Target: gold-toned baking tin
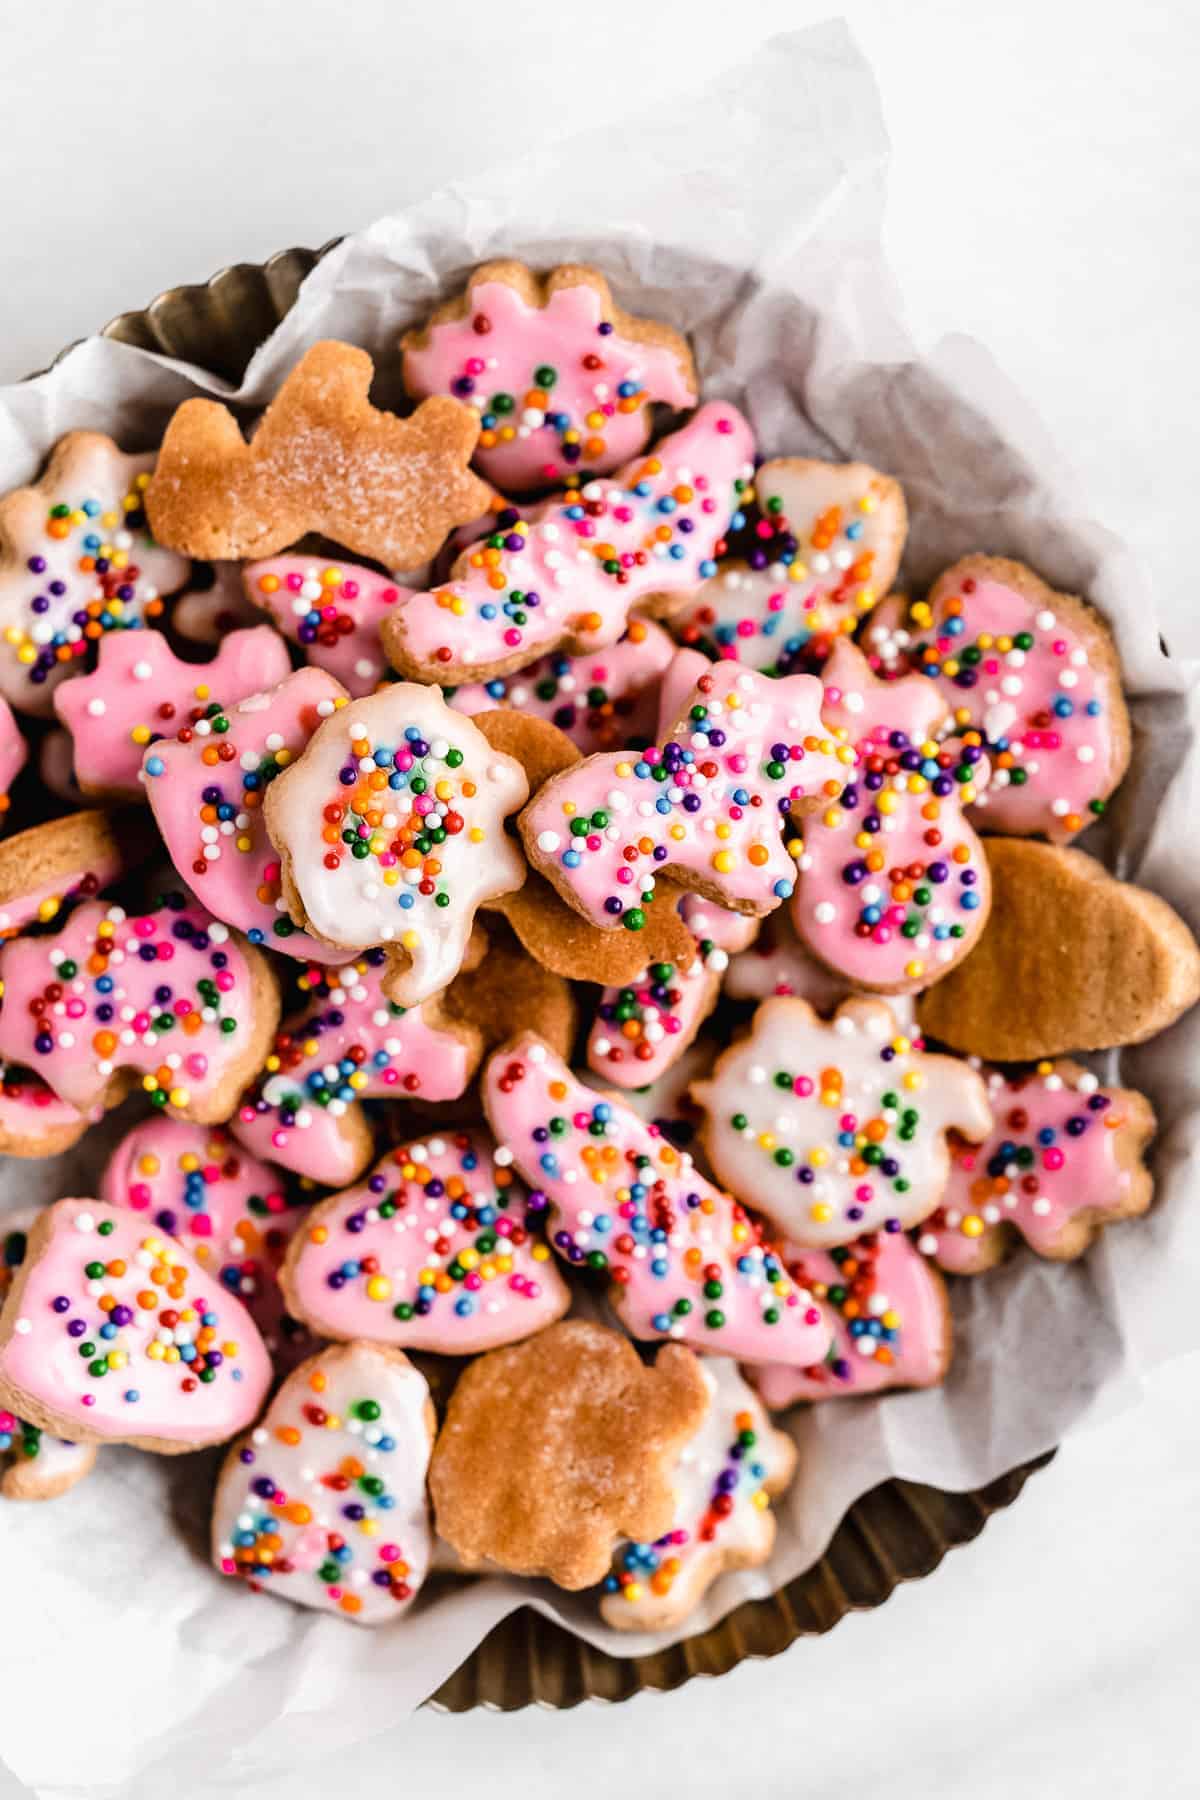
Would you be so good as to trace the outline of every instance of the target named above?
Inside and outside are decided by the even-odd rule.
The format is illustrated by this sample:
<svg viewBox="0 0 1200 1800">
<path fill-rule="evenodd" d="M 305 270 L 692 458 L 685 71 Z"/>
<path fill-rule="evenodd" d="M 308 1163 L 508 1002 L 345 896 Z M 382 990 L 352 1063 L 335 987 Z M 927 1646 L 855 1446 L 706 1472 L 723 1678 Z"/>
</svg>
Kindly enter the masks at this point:
<svg viewBox="0 0 1200 1800">
<path fill-rule="evenodd" d="M 823 1634 L 849 1613 L 881 1606 L 899 1583 L 922 1578 L 934 1570 L 949 1550 L 975 1539 L 991 1515 L 1016 1501 L 1029 1476 L 1050 1461 L 1049 1454 L 1011 1471 L 979 1491 L 957 1494 L 891 1479 L 862 1497 L 847 1513 L 820 1561 L 769 1599 L 746 1602 L 713 1627 L 655 1655 L 615 1657 L 595 1649 L 528 1608 L 502 1621 L 429 1702 L 441 1711 L 462 1712 L 478 1707 L 510 1712 L 532 1704 L 564 1710 L 586 1699 L 617 1702 L 644 1690 L 670 1691 L 699 1675 L 723 1675 L 744 1659 L 774 1657 L 801 1636 Z M 204 284 L 171 288 L 141 310 L 122 313 L 104 328 L 104 336 L 204 367 L 237 383 L 255 349 L 290 308 L 304 279 L 331 245 L 320 250 L 288 249 L 259 264 L 232 264 Z"/>
</svg>

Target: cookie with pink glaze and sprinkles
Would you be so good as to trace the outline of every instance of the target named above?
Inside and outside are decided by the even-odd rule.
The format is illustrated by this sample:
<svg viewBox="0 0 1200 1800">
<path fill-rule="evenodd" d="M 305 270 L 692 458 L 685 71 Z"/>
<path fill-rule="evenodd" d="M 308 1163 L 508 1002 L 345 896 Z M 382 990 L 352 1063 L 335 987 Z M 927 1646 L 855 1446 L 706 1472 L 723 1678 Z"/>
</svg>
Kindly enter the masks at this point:
<svg viewBox="0 0 1200 1800">
<path fill-rule="evenodd" d="M 89 1199 L 68 1198 L 42 1211 L 34 1225 L 0 1320 L 0 1407 L 68 1441 L 125 1443 L 163 1454 L 177 1454 L 225 1441 L 257 1417 L 272 1379 L 270 1356 L 249 1313 L 185 1247 L 134 1212 Z"/>
<path fill-rule="evenodd" d="M 9 1499 L 41 1501 L 56 1498 L 70 1490 L 91 1472 L 97 1456 L 96 1445 L 65 1441 L 0 1407 L 0 1494 Z M 19 1208 L 0 1216 L 0 1305 L 4 1300 L 25 1257 L 28 1237 L 42 1210 L 38 1207 Z"/>
<path fill-rule="evenodd" d="M 506 493 L 566 485 L 609 473 L 643 449 L 651 433 L 655 402 L 681 410 L 695 405 L 698 395 L 696 371 L 685 339 L 669 325 L 628 314 L 614 303 L 606 277 L 587 265 L 561 265 L 541 279 L 520 261 L 495 261 L 475 269 L 464 292 L 440 305 L 423 328 L 406 332 L 401 341 L 405 387 L 414 397 L 449 394 L 477 412 L 481 428 L 474 466 Z"/>
<path fill-rule="evenodd" d="M 0 1061 L 0 1155 L 33 1159 L 56 1155 L 73 1146 L 101 1114 L 98 1108 L 87 1114 L 61 1100 L 43 1080 L 18 1065 Z"/>
<path fill-rule="evenodd" d="M 402 1353 L 376 1345 L 355 1343 L 325 1348 L 293 1371 L 275 1396 L 259 1424 L 228 1452 L 218 1481 L 212 1520 L 213 1559 L 220 1574 L 237 1579 L 254 1595 L 271 1595 L 373 1627 L 404 1618 L 426 1578 L 433 1546 L 425 1482 L 436 1421 L 427 1383 Z"/>
<path fill-rule="evenodd" d="M 333 562 L 328 558 L 290 554 L 246 565 L 242 572 L 246 595 L 252 606 L 263 609 L 283 635 L 300 649 L 307 662 L 332 674 L 353 699 L 370 693 L 391 673 L 379 639 L 382 620 L 409 596 L 410 589 L 369 567 L 349 561 Z"/>
<path fill-rule="evenodd" d="M 983 1070 L 996 1123 L 990 1136 L 978 1146 L 951 1140 L 951 1172 L 940 1207 L 924 1224 L 918 1240 L 920 1251 L 954 1274 L 979 1274 L 1001 1261 L 1022 1240 L 1040 1256 L 1065 1261 L 1082 1255 L 1105 1225 L 1146 1212 L 1153 1196 L 1153 1179 L 1142 1158 L 1156 1125 L 1151 1103 L 1138 1091 L 1103 1086 L 1094 1074 L 1074 1062 L 1060 1059 L 1011 1076 L 997 1069 Z"/>
<path fill-rule="evenodd" d="M 831 1021 L 824 1021 L 800 998 L 766 1000 L 754 1014 L 751 1032 L 722 1053 L 709 1080 L 692 1090 L 706 1117 L 701 1138 L 717 1179 L 767 1218 L 782 1236 L 806 1248 L 833 1250 L 872 1230 L 899 1231 L 920 1223 L 938 1206 L 950 1175 L 949 1131 L 978 1144 L 992 1128 L 992 1116 L 983 1079 L 965 1061 L 926 1053 L 901 1031 L 885 1002 L 855 996 L 843 1002 Z M 820 1358 L 768 1357 L 806 1366 Z"/>
<path fill-rule="evenodd" d="M 7 701 L 0 697 L 0 827 L 2 827 L 11 805 L 10 788 L 28 759 L 28 746 Z"/>
<path fill-rule="evenodd" d="M 0 939 L 10 938 L 30 925 L 49 925 L 69 902 L 93 898 L 115 883 L 144 854 L 146 837 L 129 811 L 116 814 L 89 808 L 33 826 L 0 843 Z"/>
<path fill-rule="evenodd" d="M 830 1341 L 830 1325 L 810 1294 L 790 1281 L 775 1248 L 741 1206 L 700 1174 L 692 1159 L 615 1095 L 599 1096 L 579 1082 L 541 1040 L 528 1033 L 496 1052 L 485 1067 L 480 1092 L 495 1139 L 530 1186 L 536 1205 L 550 1209 L 548 1232 L 553 1248 L 572 1266 L 604 1275 L 625 1329 L 639 1339 L 671 1338 L 711 1352 L 747 1360 L 819 1361 Z"/>
<path fill-rule="evenodd" d="M 698 1605 L 711 1585 L 723 1572 L 765 1564 L 774 1545 L 776 1531 L 770 1501 L 785 1491 L 796 1468 L 796 1449 L 790 1438 L 772 1427 L 759 1400 L 732 1362 L 720 1357 L 704 1357 L 699 1366 L 711 1400 L 703 1424 L 681 1449 L 671 1475 L 676 1504 L 670 1529 L 651 1542 L 626 1542 L 620 1547 L 601 1591 L 600 1612 L 604 1622 L 620 1630 L 652 1632 L 669 1629 L 685 1619 Z"/>
</svg>

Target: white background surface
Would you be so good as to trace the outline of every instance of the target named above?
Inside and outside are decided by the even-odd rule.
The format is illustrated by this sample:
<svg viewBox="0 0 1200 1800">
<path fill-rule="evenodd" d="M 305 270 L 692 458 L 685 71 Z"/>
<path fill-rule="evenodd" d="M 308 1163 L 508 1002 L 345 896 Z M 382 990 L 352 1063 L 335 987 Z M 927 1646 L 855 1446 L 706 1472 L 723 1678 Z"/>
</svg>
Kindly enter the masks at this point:
<svg viewBox="0 0 1200 1800">
<path fill-rule="evenodd" d="M 61 346 L 168 286 L 293 243 L 316 245 L 518 146 L 626 115 L 743 57 L 758 39 L 827 12 L 802 0 L 614 0 L 592 8 L 510 0 L 356 0 L 352 8 L 299 0 L 211 0 L 203 8 L 120 0 L 105 10 L 63 0 L 8 16 L 0 31 L 1 380 L 45 364 Z M 930 1797 L 1183 1795 L 1197 1793 L 1196 1620 L 1200 1604 L 1200 1357 L 1160 1374 L 1139 1409 L 1073 1440 L 1018 1504 L 931 1579 L 773 1662 L 612 1711 L 409 1719 L 367 1751 L 258 1790 L 265 1800 L 305 1800 L 332 1791 L 441 1799 L 482 1778 L 497 1800 L 656 1794 Z M 1200 310 L 1200 10 L 1186 0 L 1008 0 L 996 9 L 932 0 L 844 0 L 845 11 L 877 73 L 894 148 L 886 245 L 919 344 L 956 330 L 978 337 L 1031 398 L 1083 476 L 1093 513 L 1140 551 L 1156 579 L 1168 638 L 1200 648 L 1189 541 L 1200 461 L 1195 336 Z M 216 1792 L 178 1760 L 169 1780 L 183 1800 Z"/>
</svg>

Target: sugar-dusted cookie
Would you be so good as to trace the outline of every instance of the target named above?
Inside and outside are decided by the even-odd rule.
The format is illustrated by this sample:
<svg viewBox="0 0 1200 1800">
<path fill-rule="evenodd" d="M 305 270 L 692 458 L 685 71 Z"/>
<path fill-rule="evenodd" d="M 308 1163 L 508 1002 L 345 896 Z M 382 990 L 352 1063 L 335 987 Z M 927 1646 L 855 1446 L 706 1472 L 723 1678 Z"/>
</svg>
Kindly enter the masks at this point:
<svg viewBox="0 0 1200 1800">
<path fill-rule="evenodd" d="M 75 1144 L 98 1115 L 82 1112 L 59 1098 L 40 1077 L 17 1065 L 0 1062 L 0 1154 L 16 1158 L 35 1159 L 58 1154 Z"/>
<path fill-rule="evenodd" d="M 1153 1195 L 1153 1179 L 1142 1158 L 1156 1125 L 1151 1103 L 1137 1091 L 1102 1086 L 1096 1076 L 1074 1062 L 1062 1060 L 1011 1076 L 993 1068 L 984 1071 L 996 1125 L 979 1146 L 951 1141 L 952 1168 L 940 1207 L 923 1225 L 918 1248 L 954 1274 L 976 1274 L 996 1265 L 1021 1238 L 1040 1255 L 1061 1261 L 1081 1256 L 1104 1225 L 1145 1212 Z"/>
<path fill-rule="evenodd" d="M 869 622 L 864 644 L 887 667 L 914 667 L 930 679 L 945 700 L 957 730 L 968 726 L 981 732 L 993 769 L 992 781 L 977 803 L 978 822 L 984 829 L 1011 835 L 1040 835 L 1065 844 L 1102 813 L 1129 764 L 1131 736 L 1116 648 L 1106 624 L 1087 602 L 1053 590 L 1026 566 L 1005 558 L 976 555 L 963 558 L 938 579 L 927 599 Z"/>
<path fill-rule="evenodd" d="M 603 1580 L 620 1537 L 652 1542 L 670 1528 L 674 1505 L 671 1471 L 682 1446 L 699 1431 L 711 1402 L 698 1360 L 679 1344 L 662 1348 L 653 1367 L 644 1365 L 630 1341 L 605 1327 L 577 1319 L 560 1322 L 522 1343 L 489 1352 L 469 1364 L 451 1396 L 429 1470 L 437 1530 L 469 1570 L 486 1563 L 517 1574 L 546 1576 L 564 1588 L 578 1590 Z"/>
<path fill-rule="evenodd" d="M 783 1250 L 794 1278 L 803 1280 L 831 1311 L 835 1338 L 823 1362 L 806 1368 L 776 1364 L 747 1366 L 746 1373 L 767 1406 L 776 1411 L 799 1402 L 875 1394 L 889 1389 L 934 1387 L 944 1379 L 952 1352 L 952 1324 L 945 1284 L 904 1232 L 871 1232 L 829 1252 L 804 1249 L 785 1242 Z"/>
<path fill-rule="evenodd" d="M 466 1356 L 527 1337 L 564 1314 L 570 1293 L 544 1240 L 545 1207 L 533 1204 L 526 1188 L 484 1129 L 432 1134 L 387 1153 L 362 1184 L 323 1201 L 309 1213 L 289 1252 L 283 1280 L 292 1311 L 322 1337 L 369 1340 L 414 1349 Z"/>
<path fill-rule="evenodd" d="M 1184 920 L 1160 896 L 1111 876 L 1099 862 L 1079 850 L 1013 838 L 990 838 L 986 845 L 994 898 L 990 920 L 970 957 L 919 999 L 918 1020 L 924 1033 L 966 1053 L 993 1060 L 1017 1062 L 1140 1042 L 1163 1030 L 1200 999 L 1200 949 Z"/>
<path fill-rule="evenodd" d="M 95 1467 L 96 1445 L 65 1441 L 0 1408 L 0 1492 L 6 1499 L 39 1500 L 54 1499 L 77 1485 Z M 25 1257 L 28 1237 L 42 1209 L 35 1206 L 0 1213 L 0 1305 L 4 1300 Z"/>
<path fill-rule="evenodd" d="M 464 293 L 440 305 L 423 328 L 406 332 L 401 341 L 405 387 L 414 396 L 451 394 L 478 413 L 482 429 L 474 463 L 487 478 L 511 494 L 563 484 L 566 480 L 608 474 L 645 446 L 652 428 L 651 406 L 658 401 L 681 410 L 697 403 L 697 374 L 685 339 L 669 325 L 625 313 L 613 300 L 608 282 L 598 270 L 585 265 L 561 265 L 542 279 L 519 261 L 495 261 L 476 268 Z"/>
<path fill-rule="evenodd" d="M 575 657 L 555 651 L 510 676 L 461 686 L 451 696 L 451 706 L 472 716 L 502 705 L 547 719 L 567 735 L 584 755 L 649 741 L 654 736 L 660 679 L 676 652 L 671 638 L 662 627 L 648 620 L 634 618 L 618 642 L 599 652 Z"/>
<path fill-rule="evenodd" d="M 476 415 L 451 398 L 431 398 L 406 420 L 374 408 L 368 397 L 374 366 L 366 351 L 334 340 L 315 343 L 292 369 L 247 443 L 230 410 L 219 402 L 196 398 L 182 402 L 169 424 L 145 501 L 153 529 L 163 542 L 212 561 L 269 557 L 312 532 L 326 537 L 350 551 L 396 568 L 430 559 L 451 529 L 485 511 L 489 490 L 466 467 L 480 432 Z"/>
<path fill-rule="evenodd" d="M 520 762 L 494 749 L 472 721 L 450 710 L 436 688 L 397 682 L 376 694 L 356 701 L 320 724 L 300 757 L 269 786 L 265 803 L 266 830 L 280 855 L 283 898 L 293 919 L 328 944 L 351 951 L 386 944 L 394 970 L 389 990 L 404 1005 L 414 1005 L 445 987 L 460 967 L 479 903 L 519 888 L 526 872 L 519 848 L 504 833 L 504 819 L 527 799 L 528 783 Z"/>
<path fill-rule="evenodd" d="M 153 622 L 163 611 L 162 596 L 182 587 L 188 573 L 186 559 L 153 543 L 145 522 L 144 493 L 154 461 L 153 455 L 127 456 L 105 435 L 76 431 L 59 440 L 39 481 L 0 500 L 0 692 L 21 711 L 48 716 L 53 690 L 64 677 L 84 670 L 88 653 L 105 634 Z"/>
<path fill-rule="evenodd" d="M 94 901 L 79 905 L 54 935 L 11 939 L 0 950 L 4 1005 L 0 1013 L 0 1055 L 28 1066 L 63 1099 L 81 1111 L 118 1101 L 139 1085 L 154 1104 L 202 1125 L 228 1119 L 247 1080 L 261 1064 L 279 1021 L 277 981 L 264 957 L 186 897 L 172 893 L 154 910 L 136 916 Z"/>
<path fill-rule="evenodd" d="M 246 565 L 242 572 L 246 596 L 253 606 L 264 610 L 287 639 L 298 646 L 309 663 L 333 675 L 353 699 L 372 692 L 391 672 L 380 642 L 380 625 L 391 609 L 406 599 L 410 590 L 391 577 L 361 564 L 322 557 L 291 554 Z"/>
<path fill-rule="evenodd" d="M 410 599 L 384 625 L 384 645 L 395 667 L 408 678 L 452 684 L 503 677 L 557 650 L 578 656 L 593 654 L 619 641 L 635 604 L 648 612 L 668 611 L 712 573 L 751 470 L 753 441 L 749 426 L 731 405 L 713 402 L 701 407 L 691 420 L 613 478 L 591 480 L 577 493 L 555 497 L 521 513 L 513 507 L 497 515 L 492 532 L 458 557 L 447 583 Z"/>
<path fill-rule="evenodd" d="M 146 796 L 175 868 L 217 918 L 245 932 L 250 941 L 301 959 L 331 962 L 342 954 L 299 928 L 287 913 L 282 896 L 280 858 L 267 834 L 263 805 L 271 783 L 303 752 L 319 724 L 348 703 L 345 692 L 331 676 L 319 669 L 291 670 L 281 638 L 270 632 L 285 662 L 282 677 L 266 691 L 256 690 L 202 720 L 203 728 L 183 729 L 174 741 L 157 744 L 146 750 L 142 767 Z"/>
<path fill-rule="evenodd" d="M 270 1594 L 372 1626 L 403 1618 L 425 1579 L 433 1549 L 425 1482 L 435 1421 L 427 1382 L 402 1353 L 375 1345 L 329 1346 L 291 1372 L 257 1427 L 229 1449 L 217 1484 L 212 1523 L 213 1557 L 219 1572 L 241 1580 L 252 1592 Z"/>
<path fill-rule="evenodd" d="M 110 635 L 100 643 L 96 670 L 62 686 L 53 696 L 59 721 L 71 732 L 76 778 L 84 795 L 118 801 L 144 801 L 143 759 L 147 746 L 181 737 L 187 742 L 217 734 L 229 706 L 284 679 L 291 667 L 285 644 L 270 627 L 260 626 L 225 636 L 213 659 L 201 665 L 177 658 L 163 633 L 153 630 Z"/>
<path fill-rule="evenodd" d="M 519 818 L 530 862 L 545 874 L 565 900 L 596 926 L 641 930 L 659 878 L 666 876 L 735 911 L 761 917 L 793 893 L 794 865 L 782 833 L 783 814 L 830 798 L 842 789 L 854 752 L 837 745 L 820 720 L 821 687 L 807 674 L 777 681 L 725 662 L 707 670 L 686 698 L 669 739 L 654 751 L 594 755 L 545 783 Z"/>
<path fill-rule="evenodd" d="M 253 626 L 260 622 L 260 610 L 250 603 L 243 590 L 242 567 L 239 562 L 217 562 L 194 570 L 187 589 L 175 599 L 170 610 L 169 623 L 173 631 L 189 642 L 209 647 L 216 646 L 233 630 Z"/>
<path fill-rule="evenodd" d="M 436 1001 L 407 1010 L 385 996 L 386 957 L 376 949 L 333 970 L 310 968 L 298 983 L 308 999 L 303 1013 L 285 1022 L 229 1124 L 235 1136 L 251 1153 L 328 1186 L 343 1187 L 357 1178 L 371 1161 L 374 1134 L 361 1102 L 373 1099 L 451 1100 L 463 1093 L 483 1050 L 480 1032 L 463 1019 L 443 1020 Z"/>
<path fill-rule="evenodd" d="M 28 759 L 28 747 L 7 700 L 0 696 L 0 827 L 4 822 L 4 818 L 11 807 L 10 788 Z"/>
<path fill-rule="evenodd" d="M 0 1405 L 52 1434 L 81 1442 L 121 1442 L 172 1455 L 223 1441 L 248 1425 L 261 1408 L 272 1376 L 269 1355 L 247 1310 L 176 1240 L 154 1229 L 138 1214 L 89 1199 L 68 1198 L 42 1211 L 28 1236 L 26 1251 L 0 1318 Z"/>
<path fill-rule="evenodd" d="M 946 1135 L 952 1129 L 978 1143 L 992 1126 L 984 1081 L 965 1062 L 916 1050 L 883 1001 L 852 996 L 827 1023 L 799 998 L 778 998 L 764 1002 L 755 1013 L 751 1031 L 720 1056 L 711 1079 L 693 1090 L 706 1114 L 703 1144 L 720 1181 L 767 1217 L 784 1237 L 807 1248 L 831 1248 L 846 1244 L 866 1231 L 902 1229 L 917 1224 L 937 1207 L 951 1170 Z M 820 1359 L 788 1356 L 769 1359 L 803 1364 Z"/>
<path fill-rule="evenodd" d="M 637 1338 L 669 1337 L 741 1360 L 819 1361 L 829 1344 L 829 1326 L 817 1304 L 787 1277 L 777 1253 L 737 1202 L 707 1181 L 687 1157 L 615 1095 L 601 1098 L 581 1084 L 539 1039 L 527 1033 L 495 1053 L 485 1068 L 480 1093 L 493 1133 L 541 1202 L 551 1207 L 550 1241 L 568 1263 L 605 1273 L 624 1326 Z"/>
<path fill-rule="evenodd" d="M 696 1434 L 683 1447 L 670 1475 L 676 1503 L 670 1529 L 654 1541 L 622 1544 L 604 1584 L 599 1608 L 604 1621 L 617 1629 L 648 1632 L 670 1629 L 691 1614 L 713 1582 L 725 1571 L 760 1565 L 768 1559 L 776 1536 L 770 1500 L 785 1490 L 796 1468 L 796 1450 L 790 1438 L 773 1429 L 756 1395 L 728 1359 L 705 1357 L 700 1367 L 711 1397 L 708 1413 Z"/>
<path fill-rule="evenodd" d="M 68 901 L 92 898 L 114 882 L 134 860 L 141 845 L 139 834 L 128 814 L 113 815 L 97 810 L 86 810 L 36 825 L 0 843 L 0 938 L 9 938 L 28 925 L 52 923 Z"/>
</svg>

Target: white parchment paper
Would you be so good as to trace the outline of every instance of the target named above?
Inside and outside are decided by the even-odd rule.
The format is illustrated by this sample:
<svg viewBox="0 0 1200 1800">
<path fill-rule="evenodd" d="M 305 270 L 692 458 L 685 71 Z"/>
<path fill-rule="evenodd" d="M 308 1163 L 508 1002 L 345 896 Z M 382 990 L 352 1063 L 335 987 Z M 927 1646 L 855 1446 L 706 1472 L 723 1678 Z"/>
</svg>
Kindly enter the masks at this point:
<svg viewBox="0 0 1200 1800">
<path fill-rule="evenodd" d="M 1092 523 L 1034 416 L 977 344 L 954 338 L 921 360 L 908 343 L 878 242 L 887 147 L 872 79 L 842 26 L 778 38 L 707 91 L 455 186 L 341 244 L 310 277 L 293 312 L 254 358 L 237 398 L 264 403 L 305 345 L 331 334 L 363 344 L 381 359 L 383 392 L 394 391 L 396 336 L 487 256 L 594 260 L 608 273 L 623 304 L 667 319 L 690 333 L 706 390 L 747 407 L 764 453 L 865 457 L 902 481 L 913 520 L 904 580 L 920 585 L 959 555 L 978 548 L 1027 560 L 1055 585 L 1092 596 L 1117 630 L 1136 731 L 1133 767 L 1105 823 L 1087 841 L 1117 872 L 1156 887 L 1200 928 L 1200 871 L 1193 826 L 1200 800 L 1196 673 L 1161 653 L 1152 598 L 1125 549 Z M 626 1651 L 664 1640 L 628 1639 L 601 1628 L 587 1599 L 503 1579 L 447 1587 L 399 1626 L 374 1633 L 247 1595 L 216 1578 L 204 1557 L 214 1457 L 176 1461 L 106 1450 L 94 1478 L 52 1506 L 2 1509 L 4 1634 L 0 1766 L 40 1795 L 148 1796 L 189 1769 L 232 1790 L 378 1733 L 427 1697 L 506 1611 L 530 1603 L 599 1644 Z M 1136 1394 L 1139 1371 L 1199 1340 L 1200 1224 L 1188 1167 L 1200 1133 L 1200 1013 L 1151 1044 L 1096 1066 L 1150 1092 L 1162 1123 L 1153 1158 L 1159 1197 L 1148 1220 L 1109 1232 L 1082 1263 L 1057 1268 L 1023 1255 L 992 1276 L 955 1287 L 956 1358 L 946 1389 L 795 1414 L 801 1474 L 781 1506 L 778 1546 L 769 1566 L 720 1581 L 689 1628 L 703 1628 L 746 1597 L 767 1593 L 814 1561 L 853 1499 L 891 1473 L 961 1489 L 983 1483 Z M 105 429 L 131 448 L 151 446 L 172 408 L 189 393 L 226 391 L 203 373 L 97 338 L 75 348 L 53 371 L 0 394 L 0 489 L 31 478 L 55 438 L 72 427 Z M 6 1165 L 0 1207 L 94 1189 L 111 1123 L 58 1163 Z"/>
</svg>

